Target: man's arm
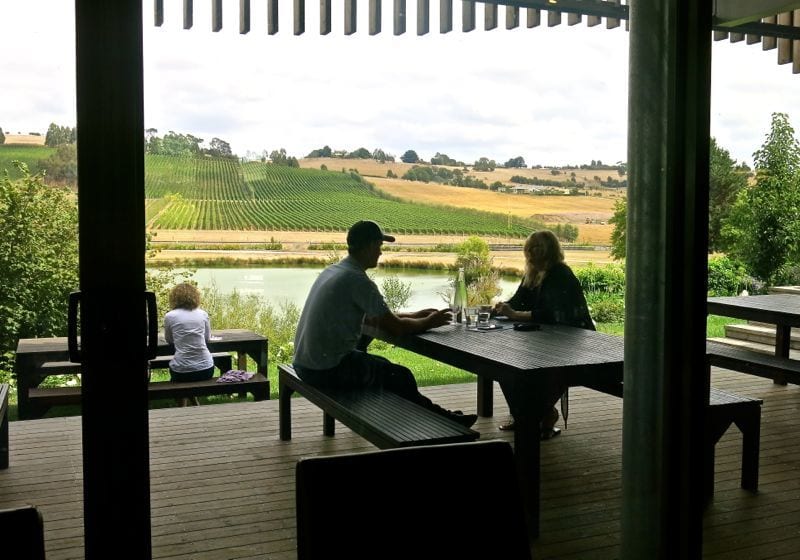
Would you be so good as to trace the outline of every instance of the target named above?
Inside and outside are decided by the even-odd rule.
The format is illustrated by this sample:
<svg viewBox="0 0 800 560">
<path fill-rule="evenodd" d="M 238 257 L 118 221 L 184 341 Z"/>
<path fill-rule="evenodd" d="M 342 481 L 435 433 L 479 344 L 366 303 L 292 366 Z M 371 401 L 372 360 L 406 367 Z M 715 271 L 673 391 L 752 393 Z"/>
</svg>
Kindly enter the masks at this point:
<svg viewBox="0 0 800 560">
<path fill-rule="evenodd" d="M 396 336 L 407 334 L 413 334 L 444 325 L 449 324 L 451 316 L 449 310 L 439 310 L 429 309 L 414 313 L 410 313 L 399 315 L 389 312 L 377 318 L 367 318 L 365 322 L 389 333 Z"/>
</svg>

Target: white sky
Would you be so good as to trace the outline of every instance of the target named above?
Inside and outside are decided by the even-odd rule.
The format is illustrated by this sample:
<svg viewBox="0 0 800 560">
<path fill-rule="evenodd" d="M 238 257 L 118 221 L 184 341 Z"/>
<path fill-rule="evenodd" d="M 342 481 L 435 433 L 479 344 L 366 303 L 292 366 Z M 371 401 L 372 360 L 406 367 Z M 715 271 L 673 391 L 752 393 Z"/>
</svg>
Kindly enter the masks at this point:
<svg viewBox="0 0 800 560">
<path fill-rule="evenodd" d="M 520 29 L 504 30 L 504 8 L 500 9 L 500 26 L 494 31 L 438 33 L 438 2 L 431 2 L 431 34 L 416 36 L 416 2 L 407 0 L 407 34 L 392 35 L 392 2 L 383 1 L 383 33 L 368 36 L 367 1 L 359 2 L 358 32 L 343 36 L 343 0 L 333 0 L 333 32 L 320 37 L 317 2 L 306 1 L 306 34 L 292 35 L 291 1 L 281 0 L 279 34 L 266 35 L 266 0 L 253 1 L 250 34 L 238 34 L 238 0 L 224 0 L 224 29 L 218 33 L 210 32 L 210 1 L 195 1 L 194 29 L 182 30 L 181 1 L 166 0 L 165 25 L 153 27 L 152 0 L 144 0 L 145 94 L 145 124 L 147 128 L 193 134 L 208 141 L 215 137 L 228 141 L 236 154 L 281 148 L 298 158 L 326 144 L 334 149 L 381 148 L 397 157 L 410 148 L 427 160 L 438 151 L 469 163 L 484 155 L 501 163 L 520 154 L 528 164 L 580 164 L 597 158 L 608 164 L 626 160 L 628 33 L 621 28 L 569 26 L 525 28 L 523 11 Z M 45 131 L 50 123 L 75 126 L 74 39 L 74 2 L 67 0 L 0 0 L 0 125 L 6 133 Z M 773 112 L 787 112 L 796 128 L 800 126 L 800 75 L 792 75 L 791 65 L 777 66 L 776 51 L 762 52 L 760 45 L 714 43 L 711 134 L 738 160 L 752 163 L 752 153 L 763 143 Z M 454 27 L 460 28 L 460 2 L 454 2 Z M 478 4 L 476 20 L 482 29 L 483 7 Z"/>
</svg>

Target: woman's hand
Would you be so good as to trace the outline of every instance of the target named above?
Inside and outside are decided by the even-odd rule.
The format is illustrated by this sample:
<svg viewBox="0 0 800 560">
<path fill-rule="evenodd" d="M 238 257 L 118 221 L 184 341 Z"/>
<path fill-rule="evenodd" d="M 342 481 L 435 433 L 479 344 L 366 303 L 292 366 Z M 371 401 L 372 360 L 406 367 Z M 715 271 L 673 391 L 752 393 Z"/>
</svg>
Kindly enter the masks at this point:
<svg viewBox="0 0 800 560">
<path fill-rule="evenodd" d="M 510 319 L 514 319 L 515 311 L 505 302 L 500 302 L 495 305 L 494 310 L 494 315 L 501 315 L 506 316 Z"/>
</svg>

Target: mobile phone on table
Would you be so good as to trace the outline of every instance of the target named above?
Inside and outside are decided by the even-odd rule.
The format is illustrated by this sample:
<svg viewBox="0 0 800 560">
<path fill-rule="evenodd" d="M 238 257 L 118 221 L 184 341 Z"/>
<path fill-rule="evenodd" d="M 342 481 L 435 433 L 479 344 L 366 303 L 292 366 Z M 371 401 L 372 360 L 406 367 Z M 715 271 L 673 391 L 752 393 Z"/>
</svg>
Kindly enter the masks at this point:
<svg viewBox="0 0 800 560">
<path fill-rule="evenodd" d="M 541 329 L 541 325 L 537 323 L 526 323 L 518 322 L 513 324 L 513 329 L 520 331 L 536 331 Z"/>
</svg>

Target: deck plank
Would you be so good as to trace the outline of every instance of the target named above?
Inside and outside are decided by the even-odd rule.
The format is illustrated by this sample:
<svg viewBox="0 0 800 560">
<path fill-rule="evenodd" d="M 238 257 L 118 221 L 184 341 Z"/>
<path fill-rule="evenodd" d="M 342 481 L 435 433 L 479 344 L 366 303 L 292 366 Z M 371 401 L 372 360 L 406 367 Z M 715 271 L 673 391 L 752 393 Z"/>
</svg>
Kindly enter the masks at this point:
<svg viewBox="0 0 800 560">
<path fill-rule="evenodd" d="M 159 409 L 150 411 L 152 518 L 154 558 L 172 560 L 295 559 L 294 466 L 298 458 L 316 455 L 370 451 L 376 448 L 340 424 L 333 439 L 322 435 L 322 413 L 302 398 L 293 401 L 293 439 L 289 443 L 278 440 L 278 401 L 253 403 L 233 400 L 228 405 Z M 704 557 L 717 560 L 746 558 L 760 560 L 793 558 L 800 549 L 800 422 L 800 387 L 774 385 L 768 380 L 714 368 L 713 386 L 763 400 L 759 494 L 753 496 L 739 487 L 741 435 L 731 428 L 717 445 L 715 496 L 704 517 Z M 534 558 L 609 559 L 619 556 L 621 507 L 621 399 L 577 387 L 571 391 L 569 424 L 562 436 L 542 445 L 542 483 L 541 536 L 534 548 Z M 48 559 L 67 560 L 83 558 L 81 442 L 80 417 L 52 418 L 11 423 L 11 467 L 0 473 L 0 508 L 30 503 L 39 506 L 44 516 Z M 475 409 L 475 384 L 428 387 L 423 391 L 443 406 L 468 412 Z M 479 420 L 475 427 L 486 438 L 512 439 L 512 434 L 498 431 L 498 425 L 508 418 L 504 399 L 495 388 L 496 417 Z"/>
</svg>

